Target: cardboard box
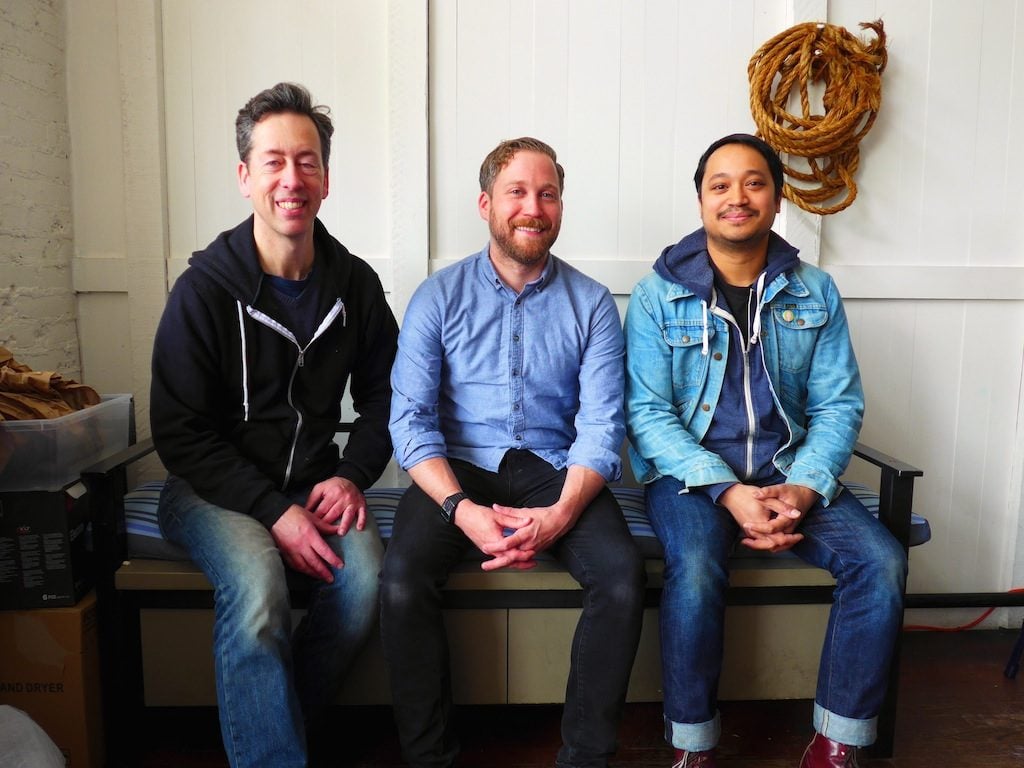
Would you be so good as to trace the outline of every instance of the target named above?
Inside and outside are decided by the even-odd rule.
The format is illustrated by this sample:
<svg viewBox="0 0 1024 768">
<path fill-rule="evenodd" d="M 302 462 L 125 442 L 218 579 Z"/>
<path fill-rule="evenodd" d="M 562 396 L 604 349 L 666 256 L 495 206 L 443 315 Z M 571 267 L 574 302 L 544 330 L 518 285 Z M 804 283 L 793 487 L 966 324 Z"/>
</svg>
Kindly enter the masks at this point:
<svg viewBox="0 0 1024 768">
<path fill-rule="evenodd" d="M 75 482 L 58 491 L 0 492 L 0 610 L 72 606 L 86 593 L 93 583 L 93 556 L 87 545 L 88 495 L 83 483 Z"/>
<path fill-rule="evenodd" d="M 26 712 L 50 737 L 66 756 L 68 768 L 102 768 L 106 758 L 103 738 L 96 596 L 92 591 L 74 607 L 0 612 L 0 704 L 9 704 Z"/>
<path fill-rule="evenodd" d="M 100 404 L 54 419 L 0 421 L 0 491 L 56 491 L 77 480 L 82 470 L 128 447 L 130 439 L 132 399 L 130 394 L 102 395 Z"/>
</svg>

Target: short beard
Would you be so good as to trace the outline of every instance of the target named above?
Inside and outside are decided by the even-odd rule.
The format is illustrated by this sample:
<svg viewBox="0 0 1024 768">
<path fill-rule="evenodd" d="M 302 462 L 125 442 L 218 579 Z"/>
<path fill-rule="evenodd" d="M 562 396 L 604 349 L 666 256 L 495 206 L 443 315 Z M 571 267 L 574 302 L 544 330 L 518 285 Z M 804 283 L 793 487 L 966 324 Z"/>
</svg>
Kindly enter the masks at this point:
<svg viewBox="0 0 1024 768">
<path fill-rule="evenodd" d="M 492 216 L 489 220 L 490 235 L 503 254 L 522 266 L 533 266 L 547 256 L 558 235 L 558 230 L 553 228 L 546 231 L 543 237 L 536 240 L 530 246 L 524 247 L 515 241 L 515 223 L 507 225 L 496 221 Z"/>
</svg>

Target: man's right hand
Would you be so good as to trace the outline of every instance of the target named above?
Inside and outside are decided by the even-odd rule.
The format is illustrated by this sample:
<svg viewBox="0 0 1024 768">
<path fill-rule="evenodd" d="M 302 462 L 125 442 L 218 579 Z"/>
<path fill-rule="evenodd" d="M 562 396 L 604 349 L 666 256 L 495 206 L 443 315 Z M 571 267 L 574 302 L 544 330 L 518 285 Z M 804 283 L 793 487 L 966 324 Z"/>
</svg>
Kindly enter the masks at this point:
<svg viewBox="0 0 1024 768">
<path fill-rule="evenodd" d="M 786 509 L 782 512 L 776 512 L 762 496 L 758 487 L 736 483 L 723 492 L 717 501 L 730 512 L 744 533 L 741 543 L 752 549 L 779 552 L 787 550 L 803 539 L 803 535 L 788 530 L 794 521 L 800 519 L 799 512 L 794 516 L 792 510 Z"/>
<path fill-rule="evenodd" d="M 484 561 L 481 566 L 484 571 L 496 570 L 505 567 L 523 570 L 533 568 L 536 564 L 534 560 L 535 552 L 516 548 L 507 549 L 503 546 L 505 529 L 515 530 L 531 522 L 531 518 L 513 515 L 498 511 L 493 508 L 480 505 L 467 498 L 459 504 L 454 522 L 481 551 L 493 557 Z"/>
<path fill-rule="evenodd" d="M 333 575 L 328 567 L 341 568 L 344 564 L 334 551 L 326 542 L 324 536 L 337 535 L 339 527 L 323 520 L 310 513 L 301 506 L 292 504 L 269 530 L 286 564 L 294 570 L 329 583 L 333 582 Z"/>
</svg>

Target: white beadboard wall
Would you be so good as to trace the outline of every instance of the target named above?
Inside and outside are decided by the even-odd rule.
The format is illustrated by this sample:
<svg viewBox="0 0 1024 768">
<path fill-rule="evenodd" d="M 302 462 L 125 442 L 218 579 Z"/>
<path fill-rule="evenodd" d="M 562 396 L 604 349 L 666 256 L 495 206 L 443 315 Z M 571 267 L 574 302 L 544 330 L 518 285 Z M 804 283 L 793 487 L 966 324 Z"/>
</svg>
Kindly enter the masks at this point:
<svg viewBox="0 0 1024 768">
<path fill-rule="evenodd" d="M 150 0 L 131 3 L 97 0 L 112 20 L 144 32 L 138 48 L 159 51 L 159 65 L 140 81 L 128 77 L 141 54 L 122 42 L 113 85 L 81 82 L 78 86 L 121 98 L 120 131 L 131 133 L 139 114 L 156 116 L 162 138 L 155 182 L 166 200 L 166 241 L 157 247 L 171 282 L 190 252 L 249 213 L 235 186 L 234 112 L 254 91 L 283 79 L 300 80 L 333 109 L 337 125 L 324 218 L 332 232 L 379 269 L 399 317 L 414 287 L 432 270 L 482 247 L 487 229 L 476 213 L 477 173 L 482 157 L 501 139 L 530 133 L 552 143 L 566 168 L 565 222 L 556 252 L 609 285 L 622 302 L 662 249 L 698 225 L 692 176 L 698 155 L 724 133 L 751 129 L 746 64 L 760 44 L 795 22 L 824 19 L 859 33 L 858 22 L 883 18 L 890 41 L 880 117 L 862 145 L 858 200 L 844 212 L 821 220 L 788 208 L 777 227 L 834 276 L 844 294 L 869 400 L 863 439 L 924 469 L 915 505 L 931 519 L 935 539 L 912 555 L 912 591 L 999 590 L 1023 584 L 1021 381 L 1024 355 L 1024 247 L 1016 233 L 1022 196 L 1014 182 L 1024 171 L 1024 73 L 1024 6 L 1016 0 L 965 3 L 948 0 L 740 0 L 693 2 L 670 0 L 391 0 L 383 2 L 300 0 L 285 13 L 268 0 Z M 109 259 L 115 243 L 79 225 L 76 214 L 76 273 L 97 278 L 78 290 L 128 297 L 138 290 L 117 280 L 116 261 L 126 269 L 141 256 L 130 249 Z M 70 47 L 87 61 L 91 39 L 72 26 Z M 101 192 L 96 180 L 75 178 L 75 196 Z M 89 349 L 110 342 L 108 336 L 83 338 L 83 366 L 88 369 Z M 147 340 L 144 333 L 127 348 L 136 370 Z M 160 94 L 159 104 L 124 97 L 149 89 Z M 949 623 L 974 612 L 948 611 L 934 621 Z M 121 162 L 120 141 L 98 148 Z M 102 259 L 110 274 L 87 270 L 91 258 Z"/>
</svg>

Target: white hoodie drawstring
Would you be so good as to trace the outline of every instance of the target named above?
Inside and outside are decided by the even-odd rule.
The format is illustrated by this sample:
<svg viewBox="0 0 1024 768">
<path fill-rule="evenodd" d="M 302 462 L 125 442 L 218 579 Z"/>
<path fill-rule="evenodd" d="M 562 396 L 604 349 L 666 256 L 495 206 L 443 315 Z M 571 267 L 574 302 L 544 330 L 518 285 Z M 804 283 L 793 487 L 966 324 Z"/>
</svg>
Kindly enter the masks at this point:
<svg viewBox="0 0 1024 768">
<path fill-rule="evenodd" d="M 707 356 L 709 351 L 709 340 L 708 317 L 708 306 L 706 301 L 702 299 L 701 301 L 703 322 L 702 341 L 702 356 Z"/>
<path fill-rule="evenodd" d="M 244 310 L 241 301 L 236 300 L 236 303 L 240 333 L 242 384 L 243 421 L 249 421 L 249 415 L 248 374 L 247 366 L 246 351 L 247 344 L 244 320 Z"/>
<path fill-rule="evenodd" d="M 761 330 L 761 301 L 766 273 L 762 272 L 759 277 L 756 285 L 755 296 L 755 307 L 754 318 L 750 340 L 751 345 L 758 343 Z"/>
</svg>

